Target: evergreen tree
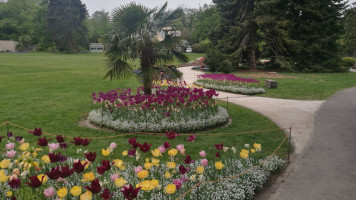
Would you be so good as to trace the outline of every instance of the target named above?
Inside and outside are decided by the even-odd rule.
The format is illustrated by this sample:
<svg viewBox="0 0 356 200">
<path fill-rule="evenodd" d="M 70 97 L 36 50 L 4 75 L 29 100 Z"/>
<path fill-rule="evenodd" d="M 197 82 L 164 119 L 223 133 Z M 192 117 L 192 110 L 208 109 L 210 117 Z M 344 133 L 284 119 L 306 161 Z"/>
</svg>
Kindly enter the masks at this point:
<svg viewBox="0 0 356 200">
<path fill-rule="evenodd" d="M 103 36 L 104 34 L 108 34 L 110 31 L 112 27 L 111 21 L 110 20 L 109 13 L 104 11 L 105 10 L 100 10 L 102 11 L 97 11 L 93 13 L 93 15 L 89 18 L 88 22 L 89 36 L 89 41 L 93 43 L 95 43 L 99 42 L 99 38 Z"/>
<path fill-rule="evenodd" d="M 87 10 L 85 4 L 82 3 L 81 0 L 50 0 L 48 7 L 47 24 L 47 30 L 50 35 L 52 41 L 54 41 L 60 51 L 75 53 L 82 47 L 87 48 L 88 44 L 87 39 L 88 30 L 84 23 L 87 16 Z"/>
<path fill-rule="evenodd" d="M 346 10 L 345 14 L 344 23 L 345 29 L 344 42 L 345 50 L 347 55 L 350 56 L 356 57 L 356 3 L 353 3 L 353 4 L 350 8 Z"/>
<path fill-rule="evenodd" d="M 316 72 L 333 71 L 341 71 L 341 65 L 339 61 L 339 50 L 337 41 L 342 33 L 343 29 L 341 21 L 342 12 L 345 7 L 343 0 L 326 0 L 322 1 L 308 0 L 299 0 L 297 1 L 289 1 L 288 14 L 288 19 L 292 22 L 291 33 L 291 38 L 298 41 L 298 45 L 295 45 L 294 48 L 290 48 L 292 57 L 296 60 L 296 66 L 299 71 L 312 71 Z"/>
</svg>

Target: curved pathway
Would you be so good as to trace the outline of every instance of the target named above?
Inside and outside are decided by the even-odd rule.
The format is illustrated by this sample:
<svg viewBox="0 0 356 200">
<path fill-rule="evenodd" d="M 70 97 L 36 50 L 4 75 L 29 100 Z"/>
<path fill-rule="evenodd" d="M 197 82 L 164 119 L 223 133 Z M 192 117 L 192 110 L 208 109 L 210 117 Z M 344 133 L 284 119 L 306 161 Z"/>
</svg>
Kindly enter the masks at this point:
<svg viewBox="0 0 356 200">
<path fill-rule="evenodd" d="M 269 189 L 256 197 L 259 200 L 282 200 L 286 199 L 297 200 L 321 199 L 332 200 L 337 200 L 341 199 L 350 200 L 356 198 L 356 91 L 356 87 L 338 92 L 325 101 L 305 101 L 278 99 L 258 97 L 253 97 L 222 92 L 219 92 L 219 98 L 229 97 L 229 102 L 238 104 L 256 111 L 268 117 L 278 124 L 282 128 L 293 126 L 292 141 L 295 148 L 294 158 L 282 176 L 281 175 Z M 202 72 L 191 70 L 190 66 L 184 68 L 180 68 L 184 75 L 183 77 L 189 85 L 196 80 L 196 76 Z"/>
</svg>

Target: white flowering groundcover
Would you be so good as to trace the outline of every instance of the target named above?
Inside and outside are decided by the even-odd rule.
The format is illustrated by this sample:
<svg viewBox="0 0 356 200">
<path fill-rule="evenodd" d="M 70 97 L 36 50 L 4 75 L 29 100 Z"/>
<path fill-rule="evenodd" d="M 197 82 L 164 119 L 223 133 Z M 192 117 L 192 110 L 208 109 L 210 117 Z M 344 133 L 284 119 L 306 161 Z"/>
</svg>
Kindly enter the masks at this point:
<svg viewBox="0 0 356 200">
<path fill-rule="evenodd" d="M 145 110 L 119 109 L 113 113 L 110 112 L 106 109 L 102 110 L 103 108 L 91 111 L 89 114 L 89 120 L 96 124 L 119 131 L 128 132 L 163 132 L 173 130 L 177 132 L 188 132 L 208 129 L 226 124 L 228 122 L 229 116 L 226 110 L 219 106 L 215 106 L 216 109 L 204 109 L 204 111 L 198 112 L 194 112 L 190 109 L 183 109 L 178 112 L 172 112 L 170 116 L 166 116 L 159 111 Z"/>
<path fill-rule="evenodd" d="M 240 94 L 249 95 L 260 94 L 264 94 L 265 92 L 264 88 L 250 87 L 245 86 L 236 84 L 235 85 L 223 84 L 218 84 L 217 82 L 205 80 L 198 80 L 193 83 L 198 86 L 202 86 L 206 88 L 229 92 Z"/>
</svg>

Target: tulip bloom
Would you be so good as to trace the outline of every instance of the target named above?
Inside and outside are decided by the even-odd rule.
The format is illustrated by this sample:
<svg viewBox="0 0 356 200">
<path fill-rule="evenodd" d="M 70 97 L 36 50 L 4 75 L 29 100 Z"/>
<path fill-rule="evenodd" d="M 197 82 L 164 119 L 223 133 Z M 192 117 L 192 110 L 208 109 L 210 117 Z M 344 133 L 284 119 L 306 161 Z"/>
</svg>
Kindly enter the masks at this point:
<svg viewBox="0 0 356 200">
<path fill-rule="evenodd" d="M 33 188 L 37 188 L 41 186 L 42 184 L 42 182 L 38 179 L 37 175 L 33 175 L 35 176 L 29 177 L 30 181 L 29 183 L 26 183 L 27 185 Z M 42 180 L 44 177 L 43 175 Z"/>
<path fill-rule="evenodd" d="M 96 152 L 91 152 L 87 153 L 84 153 L 84 154 L 88 161 L 93 162 L 95 161 L 96 157 Z"/>
<path fill-rule="evenodd" d="M 132 185 L 130 184 L 128 187 L 127 185 L 122 188 L 121 191 L 123 194 L 125 199 L 130 200 L 132 200 L 136 198 L 139 192 L 139 191 L 141 188 L 139 187 L 135 189 L 134 189 Z"/>
<path fill-rule="evenodd" d="M 49 197 L 53 197 L 55 194 L 55 189 L 52 187 L 45 189 L 43 193 L 45 196 L 49 198 Z"/>
<path fill-rule="evenodd" d="M 91 182 L 91 186 L 89 187 L 90 186 L 85 186 L 84 188 L 90 191 L 94 194 L 96 194 L 100 192 L 102 188 L 101 187 L 98 179 L 96 179 Z"/>
<path fill-rule="evenodd" d="M 39 129 L 35 128 L 34 131 L 27 131 L 30 133 L 34 135 L 35 136 L 41 136 L 43 134 L 41 128 L 37 128 Z"/>
</svg>

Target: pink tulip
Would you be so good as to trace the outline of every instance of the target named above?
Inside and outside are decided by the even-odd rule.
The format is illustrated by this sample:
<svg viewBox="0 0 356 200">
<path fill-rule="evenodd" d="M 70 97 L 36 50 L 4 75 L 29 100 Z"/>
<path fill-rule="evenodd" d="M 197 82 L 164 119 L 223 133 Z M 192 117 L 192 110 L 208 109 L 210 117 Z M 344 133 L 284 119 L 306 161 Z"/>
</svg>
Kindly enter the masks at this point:
<svg viewBox="0 0 356 200">
<path fill-rule="evenodd" d="M 164 145 L 162 145 L 159 147 L 157 148 L 161 151 L 159 152 L 163 154 L 166 150 L 164 147 Z"/>
<path fill-rule="evenodd" d="M 181 149 L 179 152 L 183 155 L 185 155 L 185 149 Z"/>
<path fill-rule="evenodd" d="M 207 166 L 208 164 L 208 160 L 206 159 L 202 159 L 200 162 L 202 166 Z"/>
<path fill-rule="evenodd" d="M 58 149 L 60 145 L 57 143 L 52 143 L 48 144 L 49 148 L 53 150 L 57 150 Z"/>
<path fill-rule="evenodd" d="M 182 150 L 180 149 L 184 149 L 184 145 L 183 144 L 179 144 L 178 146 L 177 144 L 177 150 L 180 151 Z"/>
<path fill-rule="evenodd" d="M 6 145 L 6 149 L 9 150 L 14 149 L 15 145 L 14 143 L 9 143 L 7 144 Z"/>
<path fill-rule="evenodd" d="M 113 174 L 112 176 L 111 174 L 111 179 L 114 183 L 115 179 L 119 178 L 119 175 L 117 174 Z"/>
<path fill-rule="evenodd" d="M 199 152 L 199 155 L 204 158 L 206 157 L 206 152 L 203 150 Z"/>
<path fill-rule="evenodd" d="M 111 150 L 112 149 L 115 149 L 117 146 L 118 145 L 114 142 L 113 141 L 110 145 Z"/>
<path fill-rule="evenodd" d="M 10 158 L 15 157 L 16 153 L 16 151 L 12 150 L 11 151 L 7 151 L 6 155 Z"/>
<path fill-rule="evenodd" d="M 43 194 L 47 197 L 53 197 L 54 196 L 56 191 L 54 191 L 56 190 L 52 187 L 45 189 Z"/>
<path fill-rule="evenodd" d="M 135 171 L 136 174 L 143 170 L 142 166 L 137 166 L 139 167 L 135 167 L 134 171 Z"/>
</svg>

